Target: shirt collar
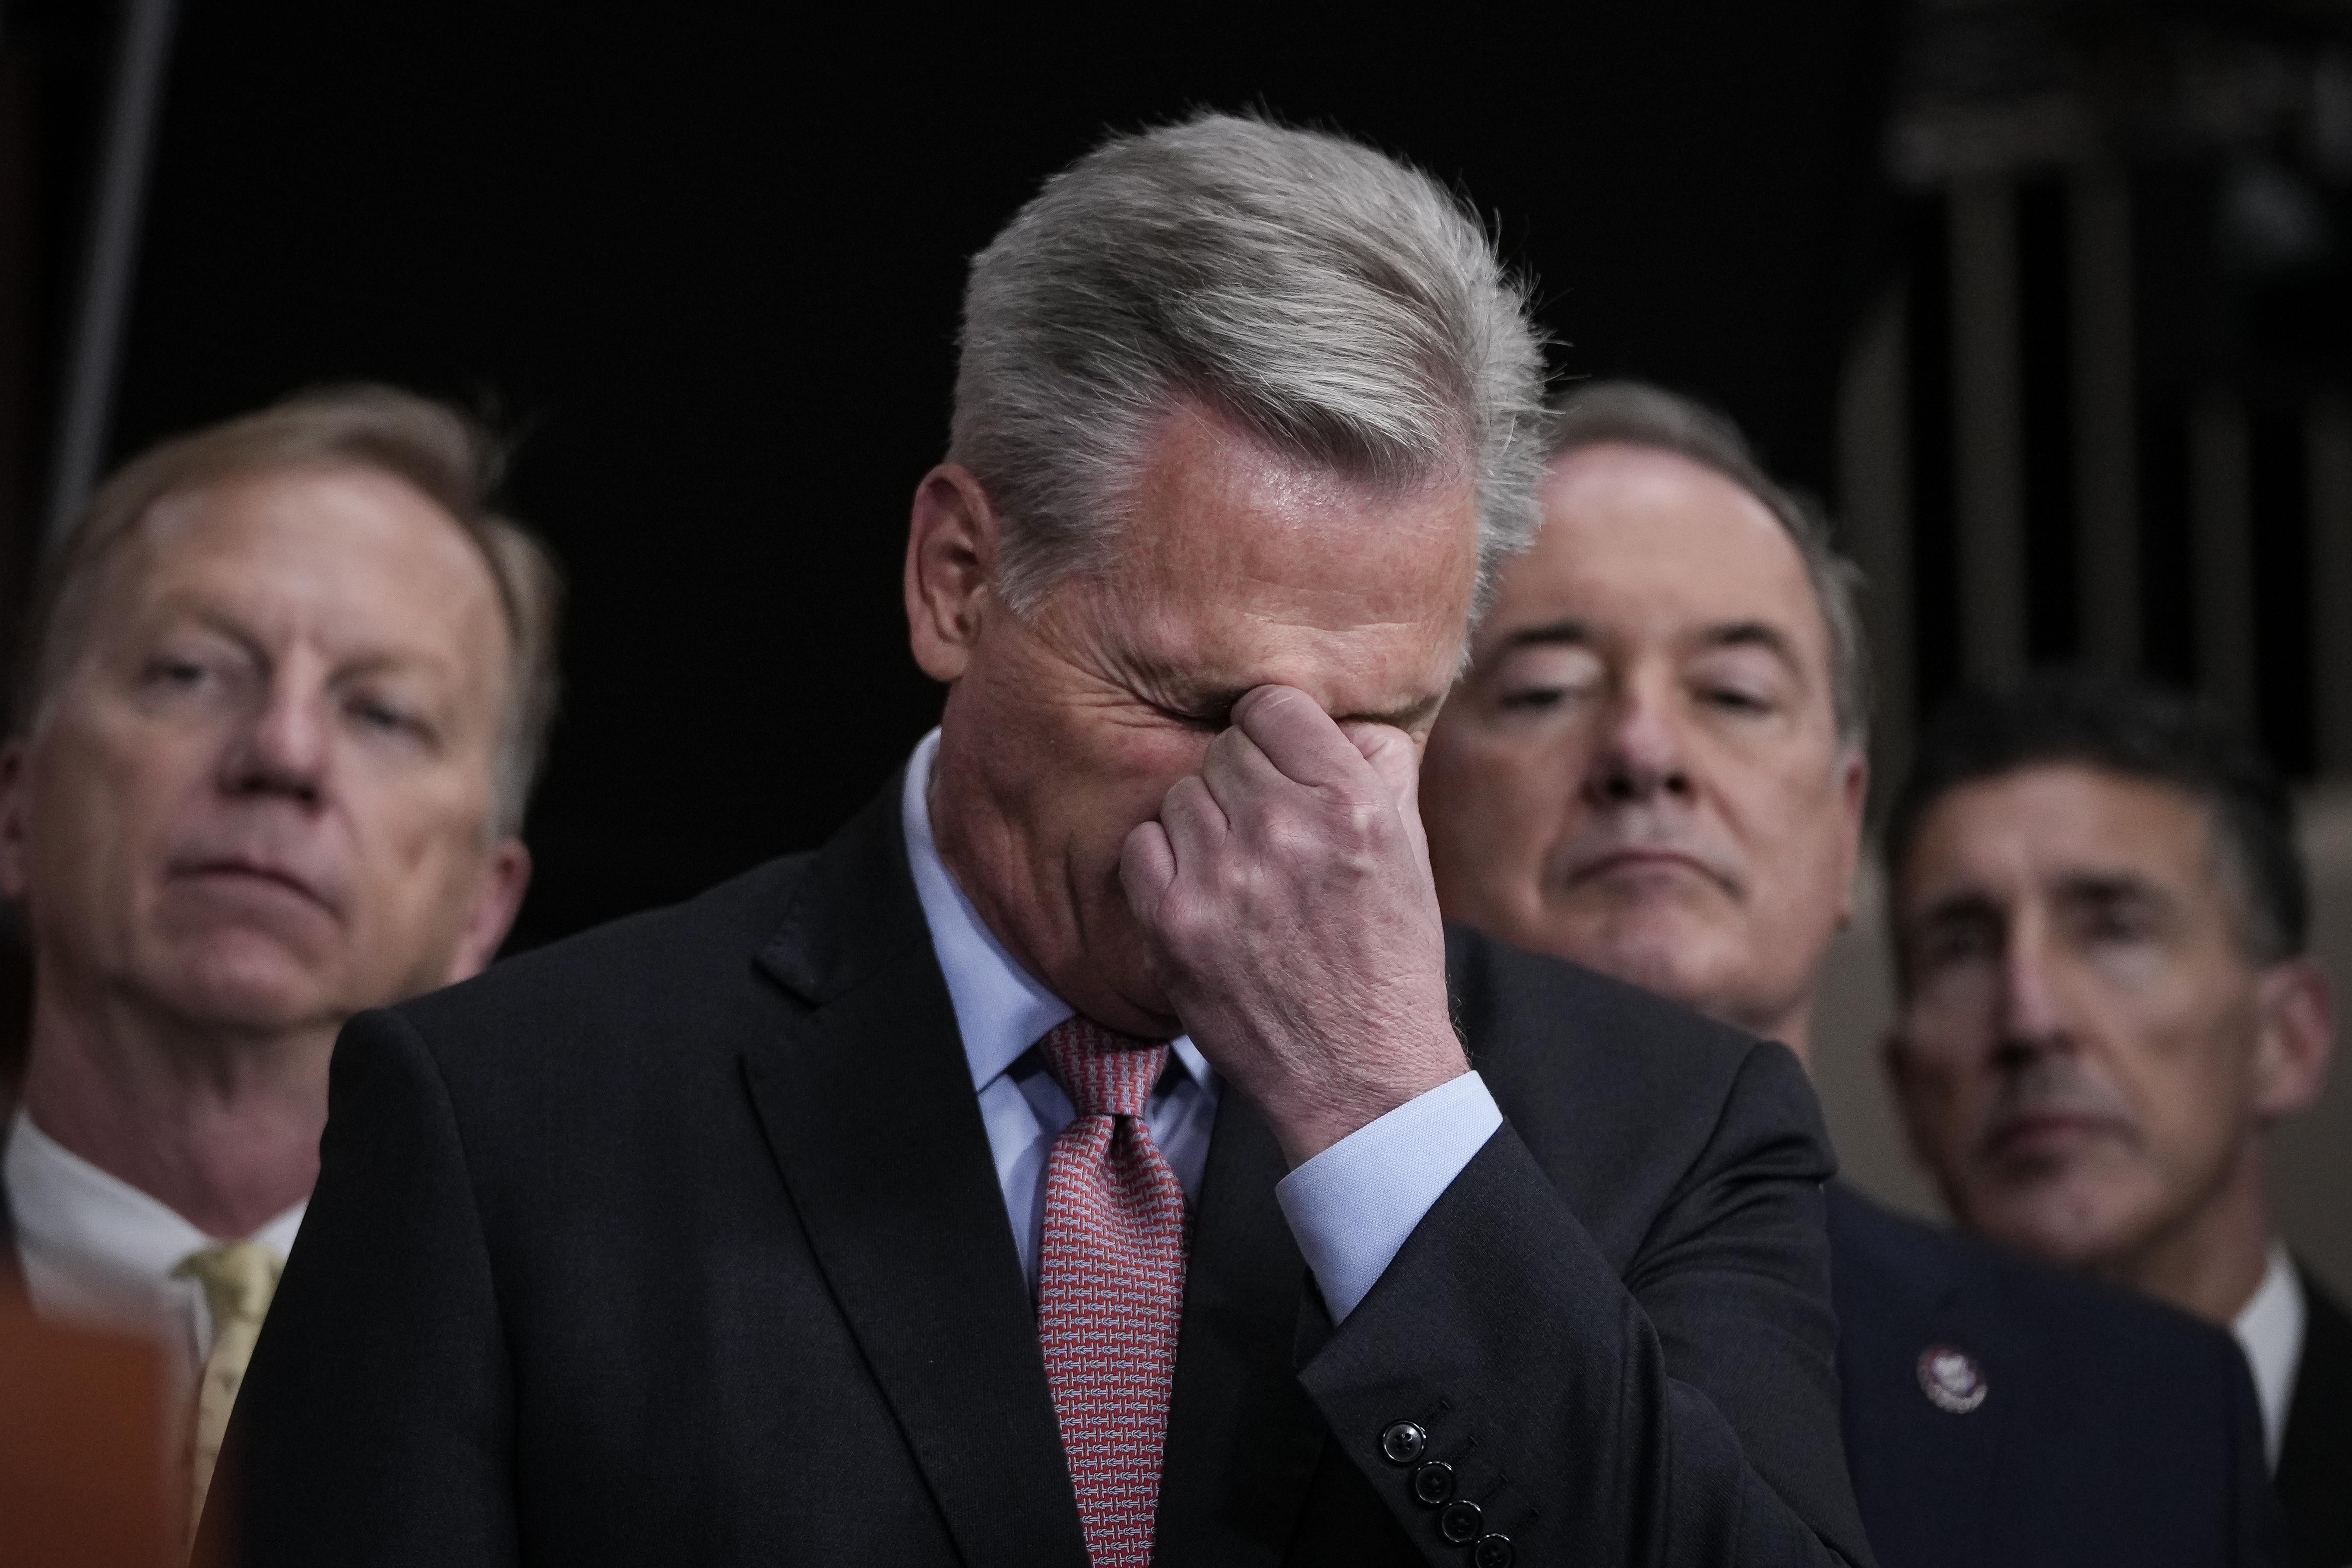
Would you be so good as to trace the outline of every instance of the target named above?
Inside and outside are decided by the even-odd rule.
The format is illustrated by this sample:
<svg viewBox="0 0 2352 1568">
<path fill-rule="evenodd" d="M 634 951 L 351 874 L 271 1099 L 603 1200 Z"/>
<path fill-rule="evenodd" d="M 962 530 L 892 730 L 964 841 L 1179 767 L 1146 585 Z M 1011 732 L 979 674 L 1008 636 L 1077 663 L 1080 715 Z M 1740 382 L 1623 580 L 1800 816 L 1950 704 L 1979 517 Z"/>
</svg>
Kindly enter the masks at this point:
<svg viewBox="0 0 2352 1568">
<path fill-rule="evenodd" d="M 2305 1337 L 2307 1307 L 2297 1275 L 2284 1243 L 2273 1239 L 2263 1280 L 2232 1322 L 2232 1330 L 2249 1362 L 2262 1413 L 2267 1459 L 2275 1470 Z"/>
<path fill-rule="evenodd" d="M 985 1089 L 1045 1033 L 1072 1016 L 1075 1010 L 1028 973 L 1004 949 L 984 924 L 939 854 L 930 822 L 929 788 L 940 737 L 936 727 L 919 743 L 907 767 L 902 795 L 902 824 L 915 886 L 953 1005 L 975 1090 Z M 1171 1053 L 1197 1084 L 1209 1088 L 1212 1068 L 1187 1036 L 1171 1041 Z"/>
<path fill-rule="evenodd" d="M 20 1107 L 10 1128 L 3 1166 L 10 1213 L 22 1245 L 68 1269 L 142 1285 L 162 1285 L 170 1279 L 173 1269 L 191 1254 L 216 1242 L 162 1202 L 72 1152 L 42 1131 Z M 289 1251 L 308 1205 L 299 1202 L 265 1225 L 253 1237 L 272 1247 L 282 1258 Z"/>
</svg>

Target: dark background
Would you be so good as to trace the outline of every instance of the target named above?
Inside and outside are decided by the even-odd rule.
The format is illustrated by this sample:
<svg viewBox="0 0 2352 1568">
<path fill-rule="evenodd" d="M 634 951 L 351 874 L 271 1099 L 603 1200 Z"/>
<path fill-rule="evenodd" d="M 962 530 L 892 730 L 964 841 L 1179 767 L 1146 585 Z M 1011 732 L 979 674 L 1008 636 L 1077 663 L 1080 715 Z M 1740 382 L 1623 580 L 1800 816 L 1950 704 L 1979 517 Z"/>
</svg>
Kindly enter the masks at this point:
<svg viewBox="0 0 2352 1568">
<path fill-rule="evenodd" d="M 1833 387 L 1848 316 L 1880 254 L 1875 167 L 1889 24 L 1864 0 L 1549 7 L 1524 17 L 1421 13 L 1412 24 L 1172 9 L 1140 26 L 939 19 L 877 7 L 816 25 L 765 6 L 188 0 L 172 60 L 114 431 L 114 455 L 320 381 L 378 377 L 492 407 L 521 438 L 509 500 L 555 545 L 573 586 L 564 651 L 569 694 L 529 832 L 540 866 L 518 946 L 693 889 L 765 856 L 814 844 L 869 795 L 937 713 L 938 694 L 907 656 L 898 584 L 908 497 L 943 447 L 963 265 L 1039 182 L 1106 133 L 1213 105 L 1341 128 L 1422 163 L 1496 216 L 1507 254 L 1536 277 L 1560 375 L 1637 373 L 1717 400 L 1746 424 L 1780 471 L 1821 489 L 1831 479 Z M 73 267 L 113 7 L 12 1 L 4 16 L 10 66 L 39 90 L 0 191 L 0 268 L 16 253 L 51 302 Z M 0 374 L 15 369 L 12 572 L 23 570 L 63 312 L 0 331 Z"/>
</svg>

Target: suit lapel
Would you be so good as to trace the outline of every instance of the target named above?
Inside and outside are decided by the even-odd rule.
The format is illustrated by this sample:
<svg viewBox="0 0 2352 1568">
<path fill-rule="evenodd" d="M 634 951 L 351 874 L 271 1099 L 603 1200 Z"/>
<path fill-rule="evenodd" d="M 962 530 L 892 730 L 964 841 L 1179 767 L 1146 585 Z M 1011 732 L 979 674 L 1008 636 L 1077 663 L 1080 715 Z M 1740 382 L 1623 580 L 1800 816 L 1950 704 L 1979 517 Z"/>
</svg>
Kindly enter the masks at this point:
<svg viewBox="0 0 2352 1568">
<path fill-rule="evenodd" d="M 1966 1415 L 1950 1415 L 1930 1406 L 1915 1362 L 1911 1370 L 1919 1394 L 1919 1415 L 1935 1432 L 1935 1464 L 1914 1473 L 1951 1500 L 1940 1506 L 1922 1506 L 1922 1517 L 1967 1522 L 1977 1542 L 1969 1551 L 1953 1552 L 1950 1561 L 1983 1561 L 1990 1544 L 1984 1541 L 1985 1523 L 2006 1516 L 1999 1503 L 2000 1457 L 2012 1447 L 2005 1436 L 2021 1407 L 2047 1387 L 2047 1370 L 2034 1364 L 2020 1336 L 2000 1332 L 1997 1304 L 1975 1300 L 1959 1279 L 1949 1275 L 1926 1283 L 1931 1300 L 1931 1342 L 1958 1350 L 1977 1360 L 1987 1389 L 1983 1405 Z M 1929 1346 L 1923 1343 L 1913 1355 L 1924 1353 Z"/>
<path fill-rule="evenodd" d="M 1184 1307 L 1156 1527 L 1155 1562 L 1168 1568 L 1277 1563 L 1289 1542 L 1323 1438 L 1323 1423 L 1295 1376 L 1292 1358 L 1307 1269 L 1273 1196 L 1286 1168 L 1272 1133 L 1243 1098 L 1229 1088 L 1220 1099 L 1188 1259 Z"/>
<path fill-rule="evenodd" d="M 2013 1335 L 1996 1332 L 2000 1303 L 1976 1299 L 1953 1256 L 1932 1237 L 1834 1182 L 1824 1192 L 1841 1331 L 1838 1362 L 1843 1390 L 1848 1458 L 1877 1548 L 1887 1562 L 1961 1563 L 1992 1561 L 1986 1526 L 2002 1514 L 1996 1498 L 2004 1432 L 2021 1401 L 2032 1401 L 2042 1369 L 2024 1365 Z M 1982 1405 L 1963 1415 L 1941 1410 L 1930 1400 L 1920 1376 L 1921 1356 L 1935 1347 L 1947 1347 L 1978 1359 L 1989 1389 Z"/>
<path fill-rule="evenodd" d="M 810 1007 L 777 1037 L 745 1051 L 745 1075 L 782 1176 L 818 1261 L 968 1563 L 1024 1568 L 1087 1562 L 1029 1300 L 949 997 L 907 868 L 895 785 L 818 857 L 784 929 L 761 955 L 761 965 Z"/>
</svg>

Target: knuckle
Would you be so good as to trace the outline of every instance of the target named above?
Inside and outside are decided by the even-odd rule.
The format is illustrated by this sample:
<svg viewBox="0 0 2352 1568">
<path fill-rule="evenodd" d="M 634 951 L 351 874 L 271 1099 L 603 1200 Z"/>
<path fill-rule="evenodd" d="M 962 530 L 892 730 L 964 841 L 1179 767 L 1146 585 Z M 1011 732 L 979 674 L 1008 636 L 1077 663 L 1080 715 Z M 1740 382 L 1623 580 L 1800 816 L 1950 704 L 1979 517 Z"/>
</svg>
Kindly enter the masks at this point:
<svg viewBox="0 0 2352 1568">
<path fill-rule="evenodd" d="M 1285 807 L 1268 811 L 1260 817 L 1257 836 L 1269 857 L 1286 862 L 1300 862 L 1319 858 L 1326 851 L 1326 837 L 1319 824 L 1296 809 Z"/>
</svg>

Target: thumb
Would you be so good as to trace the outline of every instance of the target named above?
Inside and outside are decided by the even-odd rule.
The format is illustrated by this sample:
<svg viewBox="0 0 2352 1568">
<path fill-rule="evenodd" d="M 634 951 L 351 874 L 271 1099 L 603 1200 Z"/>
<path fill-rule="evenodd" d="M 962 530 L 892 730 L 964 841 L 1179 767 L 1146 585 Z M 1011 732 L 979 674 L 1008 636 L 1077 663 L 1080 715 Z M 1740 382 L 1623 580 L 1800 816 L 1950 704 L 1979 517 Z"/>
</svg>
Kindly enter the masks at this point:
<svg viewBox="0 0 2352 1568">
<path fill-rule="evenodd" d="M 1133 914 L 1147 931 L 1156 929 L 1158 907 L 1177 878 L 1177 868 L 1172 845 L 1161 823 L 1148 819 L 1132 828 L 1123 842 L 1119 868 L 1120 880 Z"/>
<path fill-rule="evenodd" d="M 1422 752 L 1404 731 L 1385 724 L 1350 723 L 1344 728 L 1393 801 L 1420 857 L 1426 862 L 1428 849 L 1417 802 Z"/>
</svg>

